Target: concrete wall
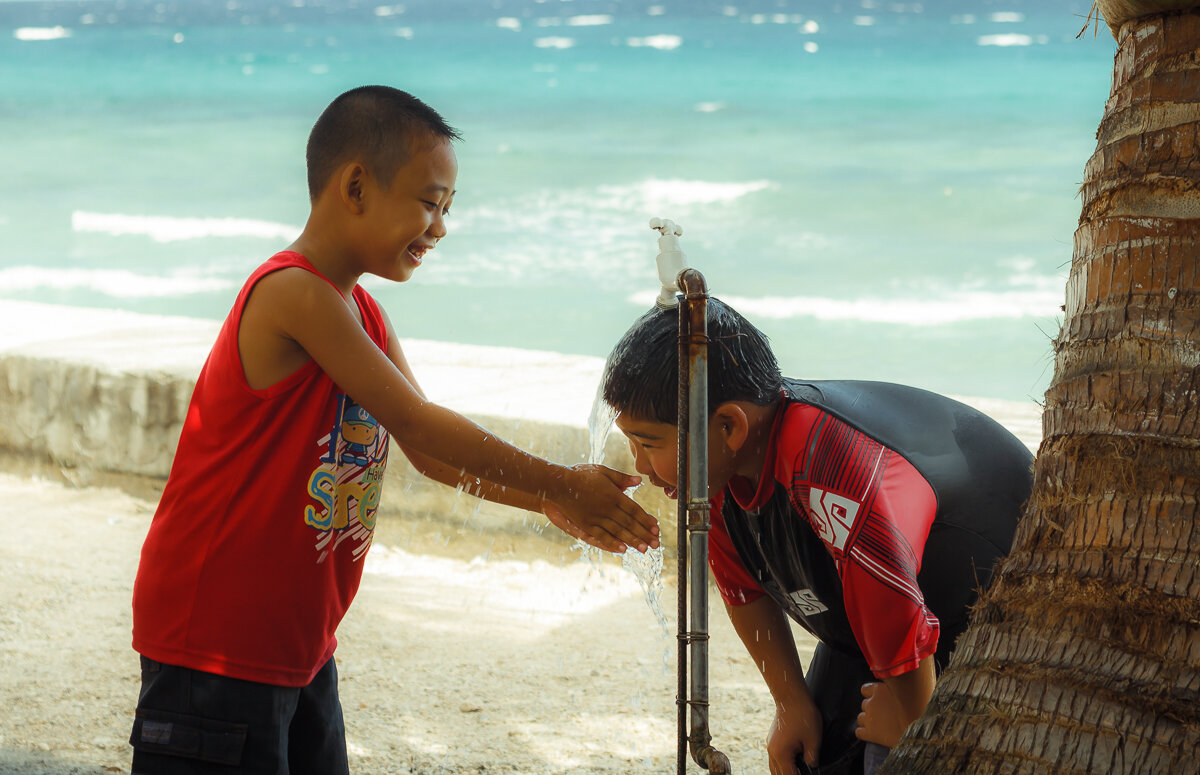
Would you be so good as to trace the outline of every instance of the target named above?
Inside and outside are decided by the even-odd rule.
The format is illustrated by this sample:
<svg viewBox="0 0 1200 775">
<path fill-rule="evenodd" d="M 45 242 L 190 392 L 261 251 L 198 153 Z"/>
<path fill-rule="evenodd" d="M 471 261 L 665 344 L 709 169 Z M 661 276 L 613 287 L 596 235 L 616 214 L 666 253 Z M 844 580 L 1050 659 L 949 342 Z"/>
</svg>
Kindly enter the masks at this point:
<svg viewBox="0 0 1200 775">
<path fill-rule="evenodd" d="M 215 322 L 0 301 L 0 417 L 0 448 L 6 465 L 44 471 L 47 464 L 73 482 L 85 484 L 115 481 L 123 475 L 144 478 L 141 489 L 160 487 L 169 470 L 195 380 L 220 327 Z M 556 462 L 571 464 L 587 461 L 590 445 L 587 423 L 603 360 L 505 348 L 463 346 L 413 340 L 404 342 L 406 353 L 427 396 L 462 413 L 508 441 Z M 392 447 L 380 516 L 446 522 L 447 530 L 531 534 L 530 524 L 545 523 L 540 517 L 475 499 L 418 475 L 398 448 Z M 633 470 L 627 450 L 616 433 L 608 439 L 605 461 L 614 467 Z M 647 491 L 638 496 L 648 508 L 672 520 L 674 505 Z"/>
</svg>

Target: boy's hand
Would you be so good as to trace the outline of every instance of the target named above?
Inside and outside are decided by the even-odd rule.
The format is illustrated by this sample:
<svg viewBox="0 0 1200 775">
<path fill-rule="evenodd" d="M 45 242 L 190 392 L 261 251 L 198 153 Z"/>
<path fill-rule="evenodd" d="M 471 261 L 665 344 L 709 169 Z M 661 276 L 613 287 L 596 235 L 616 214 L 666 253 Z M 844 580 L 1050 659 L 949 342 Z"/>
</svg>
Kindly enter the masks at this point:
<svg viewBox="0 0 1200 775">
<path fill-rule="evenodd" d="M 864 699 L 861 704 L 862 711 L 857 718 L 858 726 L 855 730 L 855 734 L 859 739 L 889 748 L 895 747 L 907 726 L 901 719 L 900 709 L 887 684 L 880 682 L 862 684 L 860 691 Z"/>
<path fill-rule="evenodd" d="M 823 723 L 819 711 L 812 702 L 794 703 L 797 707 L 786 711 L 778 709 L 767 738 L 770 775 L 798 775 L 797 763 L 802 760 L 810 767 L 816 767 L 819 761 L 819 753 L 823 730 Z"/>
<path fill-rule="evenodd" d="M 622 553 L 628 545 L 642 552 L 659 545 L 659 529 L 656 521 L 622 491 L 641 482 L 640 477 L 626 474 L 598 465 L 584 464 L 568 468 L 564 477 L 564 487 L 567 497 L 546 500 L 543 512 L 552 523 L 568 534 L 606 551 Z"/>
</svg>

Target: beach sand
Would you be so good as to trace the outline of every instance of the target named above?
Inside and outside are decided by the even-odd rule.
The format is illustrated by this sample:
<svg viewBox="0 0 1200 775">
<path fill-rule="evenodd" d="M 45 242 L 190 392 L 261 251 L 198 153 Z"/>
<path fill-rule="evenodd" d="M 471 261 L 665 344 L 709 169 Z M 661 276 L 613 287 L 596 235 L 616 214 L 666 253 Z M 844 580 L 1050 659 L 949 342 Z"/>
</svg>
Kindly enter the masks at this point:
<svg viewBox="0 0 1200 775">
<path fill-rule="evenodd" d="M 339 631 L 338 659 L 352 770 L 357 773 L 666 773 L 675 771 L 675 588 L 673 561 L 662 575 L 664 622 L 655 618 L 641 586 L 614 556 L 586 559 L 541 519 L 510 511 L 484 519 L 473 512 L 472 499 L 452 495 L 437 519 L 382 512 L 359 595 Z M 162 469 L 165 443 L 136 433 L 123 459 L 130 471 L 100 471 L 88 444 L 103 440 L 130 419 L 113 405 L 67 421 L 54 419 L 74 401 L 106 402 L 125 389 L 148 429 L 157 412 L 138 403 L 172 381 L 192 379 L 217 327 L 209 322 L 0 303 L 0 399 L 16 401 L 28 389 L 39 399 L 10 416 L 8 435 L 0 440 L 0 517 L 9 527 L 0 546 L 0 705 L 0 774 L 55 775 L 128 772 L 131 751 L 127 743 L 138 686 L 136 654 L 130 649 L 130 596 L 140 548 L 163 479 L 145 472 Z M 406 342 L 409 358 L 430 397 L 477 418 L 481 415 L 545 437 L 565 428 L 581 439 L 601 361 L 543 353 Z M 764 739 L 773 711 L 766 688 L 711 591 L 711 725 L 715 742 L 739 772 L 767 772 Z M 976 401 L 1033 446 L 1037 439 L 1037 407 Z M 384 499 L 411 499 L 410 484 L 388 481 Z M 812 640 L 798 635 L 803 653 L 811 653 Z M 81 382 L 76 373 L 99 370 Z"/>
</svg>

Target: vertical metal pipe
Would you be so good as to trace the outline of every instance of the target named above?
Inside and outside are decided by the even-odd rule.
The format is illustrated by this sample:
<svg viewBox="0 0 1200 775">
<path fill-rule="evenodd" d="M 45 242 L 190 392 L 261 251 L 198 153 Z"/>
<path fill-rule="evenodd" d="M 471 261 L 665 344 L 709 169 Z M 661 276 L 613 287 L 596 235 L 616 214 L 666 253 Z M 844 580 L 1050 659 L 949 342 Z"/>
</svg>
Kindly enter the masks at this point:
<svg viewBox="0 0 1200 775">
<path fill-rule="evenodd" d="M 684 299 L 680 306 L 680 387 L 679 448 L 682 457 L 686 427 L 686 476 L 683 475 L 684 463 L 680 463 L 679 497 L 681 515 L 686 511 L 686 522 L 687 546 L 687 562 L 681 564 L 681 589 L 686 574 L 690 588 L 690 620 L 687 632 L 691 678 L 688 705 L 690 709 L 690 731 L 688 735 L 692 757 L 699 765 L 713 773 L 731 773 L 730 764 L 725 755 L 711 746 L 708 714 L 709 662 L 708 603 L 707 597 L 708 533 L 710 526 L 710 508 L 708 486 L 708 385 L 707 290 L 703 276 L 695 269 L 684 269 L 679 276 L 679 286 L 684 292 Z M 686 419 L 683 415 L 684 398 L 684 375 L 686 375 Z M 682 541 L 679 550 L 683 554 Z"/>
<path fill-rule="evenodd" d="M 677 775 L 686 775 L 688 751 L 687 715 L 688 707 L 688 563 L 687 500 L 684 494 L 688 477 L 688 452 L 686 431 L 688 427 L 689 405 L 689 389 L 688 370 L 683 366 L 688 362 L 690 327 L 686 304 L 678 304 L 678 361 L 677 430 L 677 576 L 678 580 L 677 639 Z"/>
</svg>

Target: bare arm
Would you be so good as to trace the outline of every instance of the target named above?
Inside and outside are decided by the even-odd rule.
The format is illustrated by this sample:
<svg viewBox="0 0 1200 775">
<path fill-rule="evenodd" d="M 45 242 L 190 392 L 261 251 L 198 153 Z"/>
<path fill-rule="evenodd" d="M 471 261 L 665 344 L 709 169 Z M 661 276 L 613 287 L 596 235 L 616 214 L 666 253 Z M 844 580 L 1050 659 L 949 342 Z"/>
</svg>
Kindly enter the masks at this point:
<svg viewBox="0 0 1200 775">
<path fill-rule="evenodd" d="M 801 755 L 810 766 L 817 766 L 823 727 L 822 721 L 803 676 L 803 670 L 787 618 L 782 609 L 765 595 L 746 605 L 727 607 L 733 625 L 762 675 L 776 703 L 776 715 L 768 740 L 771 775 L 792 775 L 797 772 L 796 759 Z"/>
<path fill-rule="evenodd" d="M 916 669 L 898 676 L 883 679 L 883 683 L 869 683 L 862 686 L 863 704 L 855 734 L 861 739 L 876 743 L 889 748 L 894 747 L 908 727 L 922 715 L 929 701 L 936 683 L 936 673 L 933 657 L 925 657 Z"/>
<path fill-rule="evenodd" d="M 470 475 L 460 469 L 456 469 L 402 444 L 401 448 L 416 470 L 429 478 L 486 500 L 530 511 L 543 513 L 552 523 L 569 535 L 604 549 L 610 548 L 611 537 L 603 529 L 594 530 L 588 525 L 580 525 L 568 519 L 565 513 L 544 498 Z M 388 331 L 388 356 L 419 394 L 424 396 L 391 325 L 385 314 Z M 610 470 L 605 474 L 622 490 L 638 484 L 638 477 L 625 475 Z"/>
<path fill-rule="evenodd" d="M 338 385 L 383 424 L 404 448 L 412 449 L 456 471 L 551 502 L 574 521 L 593 525 L 593 532 L 609 536 L 601 548 L 619 552 L 626 544 L 643 549 L 657 543 L 657 526 L 653 518 L 622 493 L 620 485 L 604 474 L 552 464 L 510 445 L 459 414 L 426 400 L 400 368 L 371 341 L 340 294 L 317 276 L 302 270 L 281 270 L 262 279 L 256 288 L 254 303 L 269 311 L 269 321 L 279 337 L 294 341 Z"/>
</svg>

